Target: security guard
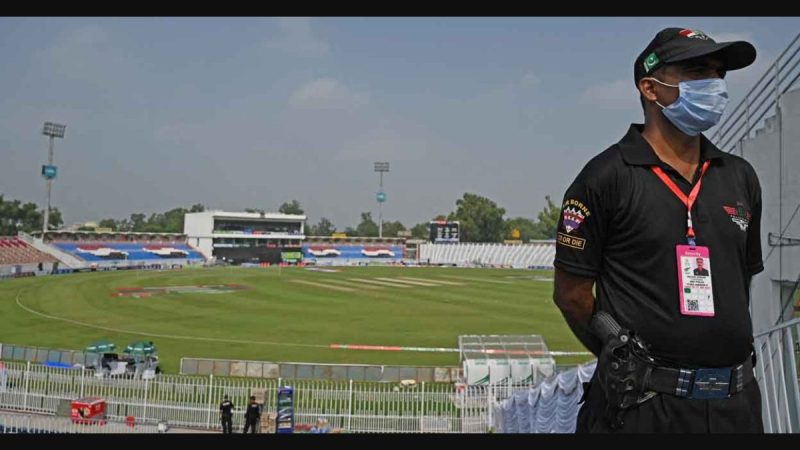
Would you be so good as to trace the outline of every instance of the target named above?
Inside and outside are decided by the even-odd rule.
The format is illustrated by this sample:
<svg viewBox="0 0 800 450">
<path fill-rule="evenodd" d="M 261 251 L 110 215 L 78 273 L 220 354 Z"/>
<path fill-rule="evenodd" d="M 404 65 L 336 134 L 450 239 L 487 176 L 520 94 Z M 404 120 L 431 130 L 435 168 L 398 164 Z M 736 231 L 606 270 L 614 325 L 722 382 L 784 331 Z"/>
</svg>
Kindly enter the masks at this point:
<svg viewBox="0 0 800 450">
<path fill-rule="evenodd" d="M 752 325 L 749 310 L 751 277 L 763 270 L 760 242 L 761 190 L 753 167 L 743 159 L 721 151 L 701 134 L 718 123 L 728 100 L 724 78 L 727 71 L 745 68 L 755 60 L 756 48 L 744 41 L 718 43 L 699 30 L 668 28 L 660 31 L 635 61 L 634 78 L 644 111 L 645 125 L 633 124 L 623 139 L 589 161 L 566 192 L 558 227 L 555 266 L 554 299 L 574 333 L 599 359 L 595 374 L 585 390 L 576 428 L 578 432 L 763 432 L 759 388 L 753 377 Z M 621 334 L 610 344 L 590 331 L 590 323 L 607 312 L 629 336 L 637 336 L 646 349 L 637 353 L 640 357 L 624 361 L 610 351 L 634 341 Z M 615 400 L 632 392 L 635 396 L 623 406 Z M 701 259 L 702 274 L 693 272 Z"/>
<path fill-rule="evenodd" d="M 224 434 L 232 434 L 232 410 L 234 409 L 234 405 L 229 399 L 228 395 L 225 393 L 223 400 L 220 405 L 220 418 Z"/>
<path fill-rule="evenodd" d="M 250 396 L 250 402 L 247 407 L 245 415 L 245 424 L 243 433 L 246 434 L 250 428 L 252 434 L 256 434 L 256 426 L 260 417 L 261 413 L 261 409 L 260 404 L 256 403 L 255 396 Z"/>
</svg>

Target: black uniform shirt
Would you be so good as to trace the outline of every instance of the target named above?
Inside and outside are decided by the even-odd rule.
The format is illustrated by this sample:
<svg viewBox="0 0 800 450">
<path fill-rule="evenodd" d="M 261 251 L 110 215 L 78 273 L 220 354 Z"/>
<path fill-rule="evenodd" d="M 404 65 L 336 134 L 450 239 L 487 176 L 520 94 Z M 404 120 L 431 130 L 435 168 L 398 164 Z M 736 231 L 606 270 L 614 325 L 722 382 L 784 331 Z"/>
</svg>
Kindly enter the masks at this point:
<svg viewBox="0 0 800 450">
<path fill-rule="evenodd" d="M 596 279 L 597 309 L 610 312 L 623 327 L 636 331 L 651 348 L 653 355 L 686 367 L 724 367 L 741 363 L 751 352 L 752 326 L 749 311 L 749 281 L 753 275 L 763 270 L 760 239 L 761 193 L 757 177 L 751 165 L 742 158 L 722 152 L 701 136 L 701 163 L 691 184 L 661 160 L 641 134 L 643 125 L 633 124 L 623 139 L 592 159 L 583 169 L 566 192 L 558 227 L 555 266 L 567 272 Z M 658 164 L 687 197 L 698 178 L 703 161 L 711 161 L 692 211 L 697 246 L 708 246 L 715 315 L 711 317 L 688 316 L 680 314 L 676 245 L 687 243 L 687 207 L 650 169 Z"/>
<path fill-rule="evenodd" d="M 248 405 L 245 417 L 251 420 L 255 420 L 259 418 L 260 414 L 260 406 L 256 403 L 252 403 Z"/>
<path fill-rule="evenodd" d="M 234 406 L 232 402 L 229 400 L 224 400 L 220 405 L 220 411 L 223 415 L 228 416 L 232 415 L 232 410 Z"/>
</svg>

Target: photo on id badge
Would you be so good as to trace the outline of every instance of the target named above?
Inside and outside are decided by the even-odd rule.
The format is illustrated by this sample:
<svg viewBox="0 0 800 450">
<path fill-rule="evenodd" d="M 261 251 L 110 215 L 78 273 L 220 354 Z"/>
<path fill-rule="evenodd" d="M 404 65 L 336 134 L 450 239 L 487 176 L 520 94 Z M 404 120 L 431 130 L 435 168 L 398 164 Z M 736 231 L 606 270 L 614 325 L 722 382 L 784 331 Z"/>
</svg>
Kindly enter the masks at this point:
<svg viewBox="0 0 800 450">
<path fill-rule="evenodd" d="M 714 316 L 714 309 L 709 251 L 707 247 L 698 246 L 678 245 L 676 251 L 679 268 L 678 272 L 680 295 L 680 314 L 695 316 Z"/>
</svg>

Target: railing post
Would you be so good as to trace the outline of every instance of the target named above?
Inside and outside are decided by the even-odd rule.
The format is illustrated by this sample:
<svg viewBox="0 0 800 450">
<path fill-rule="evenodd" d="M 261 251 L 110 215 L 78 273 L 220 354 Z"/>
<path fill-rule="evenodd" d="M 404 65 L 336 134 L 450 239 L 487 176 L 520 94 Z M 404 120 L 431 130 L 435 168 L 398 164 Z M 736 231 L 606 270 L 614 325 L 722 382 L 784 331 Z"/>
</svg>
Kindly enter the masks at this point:
<svg viewBox="0 0 800 450">
<path fill-rule="evenodd" d="M 493 426 L 493 412 L 495 399 L 495 395 L 494 390 L 492 385 L 490 385 L 490 391 L 487 397 L 487 417 L 488 423 L 487 430 Z"/>
<path fill-rule="evenodd" d="M 210 424 L 213 405 L 212 395 L 213 393 L 212 389 L 213 385 L 213 374 L 209 374 L 208 402 L 207 425 L 206 424 L 207 430 L 211 428 Z"/>
<path fill-rule="evenodd" d="M 353 396 L 353 381 L 351 378 L 349 381 L 349 388 L 348 405 L 347 428 L 348 431 L 352 430 L 351 429 L 352 410 Z"/>
<path fill-rule="evenodd" d="M 786 410 L 788 426 L 788 433 L 794 432 L 796 422 L 792 421 L 792 413 L 789 411 L 790 395 L 796 409 L 798 406 L 798 386 L 797 381 L 796 361 L 794 353 L 794 341 L 791 327 L 787 327 L 783 329 L 783 350 L 788 356 L 785 366 L 784 378 L 786 383 Z M 788 377 L 786 374 L 788 371 Z"/>
<path fill-rule="evenodd" d="M 779 387 L 776 383 L 775 378 L 775 356 L 772 351 L 771 341 L 772 337 L 772 332 L 766 338 L 766 347 L 770 365 L 769 374 L 769 379 L 773 388 L 772 396 L 770 395 L 774 409 L 776 421 L 777 431 L 778 433 L 782 433 L 782 424 L 780 418 L 780 411 L 778 395 Z"/>
<path fill-rule="evenodd" d="M 790 343 L 790 373 L 792 380 L 798 380 L 795 353 L 795 343 L 792 334 L 792 329 L 789 327 L 788 332 Z M 793 383 L 793 392 L 795 401 L 796 417 L 796 423 L 800 425 L 800 385 L 797 383 Z M 800 326 L 796 325 L 793 327 L 798 333 L 798 338 L 800 341 Z"/>
<path fill-rule="evenodd" d="M 147 413 L 149 384 L 149 380 L 145 380 L 144 401 L 142 417 L 142 422 L 145 422 L 147 418 Z"/>
<path fill-rule="evenodd" d="M 23 406 L 23 410 L 27 410 L 27 403 L 29 390 L 30 376 L 30 369 L 31 365 L 30 361 L 27 361 L 25 376 L 24 399 Z"/>
<path fill-rule="evenodd" d="M 421 397 L 420 420 L 420 431 L 424 433 L 425 408 L 425 383 L 423 380 L 421 383 Z"/>
<path fill-rule="evenodd" d="M 777 107 L 780 96 L 780 69 L 779 60 L 776 60 L 774 64 L 775 70 L 775 103 Z"/>
</svg>

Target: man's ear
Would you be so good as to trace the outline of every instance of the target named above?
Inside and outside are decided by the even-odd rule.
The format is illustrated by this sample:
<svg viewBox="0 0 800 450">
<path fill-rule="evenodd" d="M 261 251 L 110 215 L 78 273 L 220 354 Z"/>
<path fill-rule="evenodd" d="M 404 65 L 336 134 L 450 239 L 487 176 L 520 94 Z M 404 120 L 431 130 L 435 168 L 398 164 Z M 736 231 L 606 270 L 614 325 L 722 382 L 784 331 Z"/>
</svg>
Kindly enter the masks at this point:
<svg viewBox="0 0 800 450">
<path fill-rule="evenodd" d="M 655 92 L 655 82 L 650 78 L 643 78 L 639 80 L 638 87 L 642 97 L 646 100 L 652 102 L 657 101 L 657 96 Z"/>
</svg>

